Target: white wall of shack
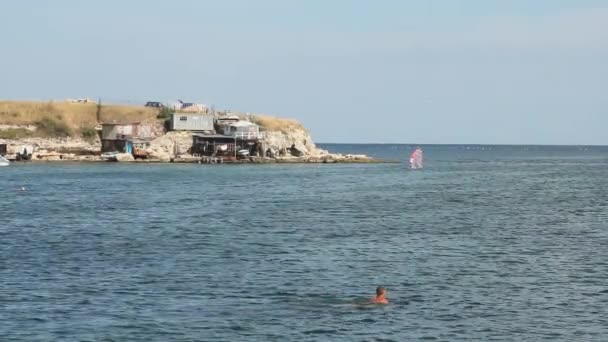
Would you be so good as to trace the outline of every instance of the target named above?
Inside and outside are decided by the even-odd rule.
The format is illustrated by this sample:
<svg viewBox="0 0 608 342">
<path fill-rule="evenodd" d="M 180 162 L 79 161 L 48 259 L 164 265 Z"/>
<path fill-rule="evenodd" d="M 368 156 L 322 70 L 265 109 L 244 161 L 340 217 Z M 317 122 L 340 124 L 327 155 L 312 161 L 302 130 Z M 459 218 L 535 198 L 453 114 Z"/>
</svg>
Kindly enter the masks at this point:
<svg viewBox="0 0 608 342">
<path fill-rule="evenodd" d="M 210 131 L 214 130 L 214 118 L 209 115 L 188 115 L 176 113 L 172 115 L 171 126 L 171 130 L 201 131 Z"/>
</svg>

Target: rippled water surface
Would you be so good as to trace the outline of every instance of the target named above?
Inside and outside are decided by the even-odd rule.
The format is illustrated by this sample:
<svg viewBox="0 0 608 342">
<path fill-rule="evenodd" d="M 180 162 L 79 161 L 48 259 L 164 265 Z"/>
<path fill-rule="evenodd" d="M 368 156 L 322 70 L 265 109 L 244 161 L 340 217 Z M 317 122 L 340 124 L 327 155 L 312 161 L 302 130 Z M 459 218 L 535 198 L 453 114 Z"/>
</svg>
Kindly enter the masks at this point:
<svg viewBox="0 0 608 342">
<path fill-rule="evenodd" d="M 13 341 L 385 341 L 430 340 L 453 341 L 527 340 L 604 341 L 608 333 L 608 149 L 555 148 L 437 147 L 425 147 L 427 168 L 410 172 L 401 164 L 357 165 L 267 165 L 236 166 L 88 164 L 16 164 L 0 170 L 0 239 L 0 340 Z M 331 146 L 345 152 L 361 152 L 404 159 L 408 147 L 394 146 Z M 355 304 L 372 295 L 377 284 L 387 286 L 391 303 L 385 307 Z"/>
</svg>

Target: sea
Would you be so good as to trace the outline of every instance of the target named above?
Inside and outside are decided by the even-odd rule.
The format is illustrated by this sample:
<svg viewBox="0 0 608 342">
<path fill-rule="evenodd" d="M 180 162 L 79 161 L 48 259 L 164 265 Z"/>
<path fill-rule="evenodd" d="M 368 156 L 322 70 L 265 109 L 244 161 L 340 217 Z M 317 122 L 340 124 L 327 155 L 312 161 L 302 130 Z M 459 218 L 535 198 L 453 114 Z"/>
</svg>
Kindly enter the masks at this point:
<svg viewBox="0 0 608 342">
<path fill-rule="evenodd" d="M 608 147 L 576 146 L 423 145 L 425 168 L 409 171 L 405 162 L 415 145 L 320 145 L 333 152 L 366 154 L 394 162 L 377 164 L 221 165 L 90 163 L 16 163 L 0 169 L 0 341 L 608 341 Z M 389 305 L 367 305 L 379 285 L 387 288 Z"/>
</svg>

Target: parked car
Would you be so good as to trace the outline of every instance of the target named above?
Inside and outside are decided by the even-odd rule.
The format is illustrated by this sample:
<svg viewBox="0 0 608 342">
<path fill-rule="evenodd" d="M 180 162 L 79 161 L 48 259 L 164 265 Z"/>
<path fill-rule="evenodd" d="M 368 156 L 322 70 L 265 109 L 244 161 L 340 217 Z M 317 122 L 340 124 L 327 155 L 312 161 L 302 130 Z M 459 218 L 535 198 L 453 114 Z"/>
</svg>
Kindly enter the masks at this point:
<svg viewBox="0 0 608 342">
<path fill-rule="evenodd" d="M 163 103 L 159 102 L 148 102 L 144 105 L 147 107 L 162 108 L 166 106 Z"/>
</svg>

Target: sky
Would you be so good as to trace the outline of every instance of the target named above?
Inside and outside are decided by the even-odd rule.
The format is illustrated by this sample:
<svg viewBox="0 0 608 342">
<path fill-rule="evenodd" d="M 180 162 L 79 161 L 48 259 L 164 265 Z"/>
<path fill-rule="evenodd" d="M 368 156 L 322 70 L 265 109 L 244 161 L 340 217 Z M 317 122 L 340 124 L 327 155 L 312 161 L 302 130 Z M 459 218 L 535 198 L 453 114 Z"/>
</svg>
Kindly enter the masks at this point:
<svg viewBox="0 0 608 342">
<path fill-rule="evenodd" d="M 86 97 L 101 98 L 102 102 L 133 103 L 182 100 L 206 103 L 216 108 L 294 118 L 305 124 L 317 142 L 361 143 L 548 144 L 608 145 L 608 1 L 578 0 L 520 0 L 498 1 L 476 0 L 220 0 L 160 0 L 19 0 L 0 3 L 0 98 L 43 100 Z"/>
</svg>

